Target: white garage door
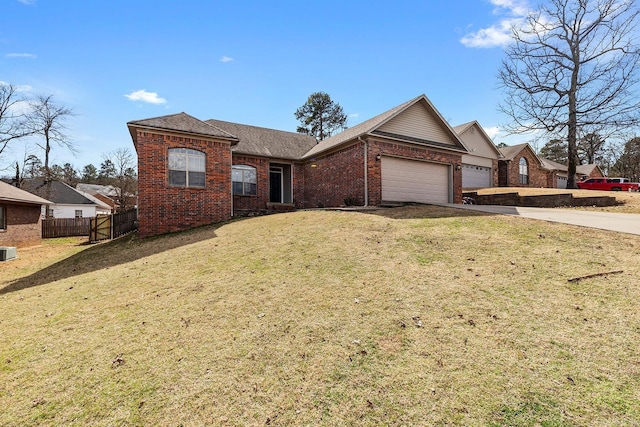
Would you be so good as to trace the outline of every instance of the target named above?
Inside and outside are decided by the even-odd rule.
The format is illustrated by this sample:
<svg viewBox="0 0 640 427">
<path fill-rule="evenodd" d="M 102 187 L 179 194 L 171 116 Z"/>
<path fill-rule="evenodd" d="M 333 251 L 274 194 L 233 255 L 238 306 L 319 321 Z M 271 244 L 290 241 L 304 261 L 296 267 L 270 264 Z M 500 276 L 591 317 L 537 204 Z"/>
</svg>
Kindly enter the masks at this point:
<svg viewBox="0 0 640 427">
<path fill-rule="evenodd" d="M 467 164 L 462 164 L 462 188 L 482 188 L 491 187 L 492 176 L 491 168 L 486 167 Z"/>
<path fill-rule="evenodd" d="M 392 202 L 446 203 L 450 202 L 449 166 L 440 164 L 387 157 L 382 157 L 382 200 Z"/>
<path fill-rule="evenodd" d="M 557 188 L 562 189 L 566 189 L 567 187 L 567 182 L 568 178 L 563 176 L 557 176 Z"/>
</svg>

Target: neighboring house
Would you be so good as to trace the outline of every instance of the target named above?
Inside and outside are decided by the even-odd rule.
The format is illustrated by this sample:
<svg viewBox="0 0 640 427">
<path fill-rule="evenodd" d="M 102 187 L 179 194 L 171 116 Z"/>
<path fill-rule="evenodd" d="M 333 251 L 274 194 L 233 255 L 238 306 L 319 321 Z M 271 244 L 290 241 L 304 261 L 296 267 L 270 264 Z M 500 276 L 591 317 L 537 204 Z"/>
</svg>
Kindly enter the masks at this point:
<svg viewBox="0 0 640 427">
<path fill-rule="evenodd" d="M 76 186 L 76 190 L 80 191 L 80 192 L 89 194 L 104 203 L 110 207 L 112 211 L 116 211 L 118 206 L 119 190 L 115 187 L 111 185 L 88 184 L 82 183 L 78 183 Z"/>
<path fill-rule="evenodd" d="M 567 189 L 568 173 L 568 166 L 544 158 L 540 158 L 543 165 L 543 168 L 547 170 L 547 180 L 546 187 L 550 188 Z"/>
<path fill-rule="evenodd" d="M 15 187 L 0 180 L 0 246 L 22 247 L 35 246 L 41 244 L 42 235 L 41 212 L 41 207 L 50 204 L 51 202 L 35 195 Z"/>
<path fill-rule="evenodd" d="M 494 170 L 497 160 L 501 159 L 503 155 L 477 121 L 473 121 L 461 125 L 455 126 L 454 129 L 459 136 L 469 153 L 462 155 L 462 188 L 480 188 L 493 187 L 496 183 L 494 180 Z"/>
<path fill-rule="evenodd" d="M 43 179 L 24 179 L 21 184 L 22 189 L 36 195 L 51 201 L 52 203 L 47 209 L 43 209 L 42 215 L 47 217 L 60 218 L 81 218 L 94 217 L 99 214 L 106 214 L 111 213 L 111 207 L 103 202 L 86 193 L 81 192 L 60 181 L 55 180 L 47 181 Z"/>
<path fill-rule="evenodd" d="M 214 120 L 202 121 L 183 113 L 129 122 L 128 127 L 138 155 L 139 236 L 147 236 L 180 230 L 224 220 L 253 211 L 257 212 L 312 207 L 332 207 L 344 205 L 373 206 L 389 202 L 462 202 L 462 155 L 468 153 L 459 137 L 425 96 L 421 95 L 317 144 L 314 138 L 300 134 Z"/>
<path fill-rule="evenodd" d="M 590 178 L 595 178 L 604 177 L 605 175 L 602 170 L 598 165 L 594 164 L 587 164 L 585 165 L 580 165 L 576 166 L 576 174 L 580 180 L 584 180 Z"/>
<path fill-rule="evenodd" d="M 548 170 L 546 170 L 541 160 L 527 143 L 499 148 L 504 157 L 496 161 L 494 171 L 494 182 L 497 182 L 499 187 L 535 187 L 540 188 L 547 187 L 547 178 Z"/>
</svg>

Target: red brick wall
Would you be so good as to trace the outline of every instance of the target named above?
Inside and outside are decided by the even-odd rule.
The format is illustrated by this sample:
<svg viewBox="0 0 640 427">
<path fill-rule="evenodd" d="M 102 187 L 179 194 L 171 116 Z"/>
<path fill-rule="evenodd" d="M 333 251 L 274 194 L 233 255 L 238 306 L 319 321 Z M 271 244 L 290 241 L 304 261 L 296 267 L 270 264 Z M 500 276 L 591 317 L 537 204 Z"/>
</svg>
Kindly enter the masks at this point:
<svg viewBox="0 0 640 427">
<path fill-rule="evenodd" d="M 42 240 L 41 205 L 23 204 L 25 205 L 4 203 L 0 203 L 0 205 L 5 207 L 6 211 L 6 230 L 0 230 L 0 246 L 25 247 L 40 245 Z"/>
<path fill-rule="evenodd" d="M 351 197 L 355 199 L 357 205 L 364 205 L 365 201 L 364 175 L 364 143 L 359 141 L 353 145 L 321 157 L 307 163 L 304 168 L 305 172 L 304 177 L 305 188 L 304 207 L 316 207 L 320 206 L 331 207 L 345 205 L 345 197 Z M 367 163 L 368 205 L 373 206 L 381 203 L 382 191 L 381 162 L 375 158 L 379 154 L 449 164 L 453 166 L 453 203 L 462 203 L 462 170 L 456 170 L 456 166 L 461 164 L 461 155 L 437 151 L 426 147 L 374 139 L 370 139 L 367 144 Z"/>
<path fill-rule="evenodd" d="M 507 165 L 507 187 L 528 187 L 543 188 L 548 186 L 548 171 L 541 169 L 535 157 L 527 150 L 524 150 L 511 161 L 500 160 L 499 162 L 505 162 Z M 519 162 L 522 157 L 526 157 L 528 165 L 529 184 L 520 184 L 519 169 Z M 495 182 L 498 182 L 497 172 L 498 168 L 496 166 L 494 174 Z"/>
<path fill-rule="evenodd" d="M 180 135 L 146 132 L 138 129 L 135 140 L 138 157 L 138 176 L 139 236 L 143 237 L 182 230 L 226 220 L 231 217 L 231 151 L 229 142 L 195 138 Z M 185 188 L 168 186 L 168 148 L 188 148 L 204 152 L 206 157 L 206 188 Z"/>
<path fill-rule="evenodd" d="M 233 165 L 243 165 L 255 167 L 257 175 L 257 182 L 256 195 L 233 195 L 233 203 L 234 215 L 238 215 L 244 212 L 258 212 L 266 210 L 266 206 L 269 199 L 269 160 L 265 158 L 251 156 L 232 154 Z"/>
<path fill-rule="evenodd" d="M 304 182 L 304 207 L 310 208 L 321 207 L 337 207 L 345 204 L 344 199 L 351 196 L 357 200 L 356 205 L 364 205 L 364 151 L 362 142 L 358 143 L 329 154 L 319 157 L 305 165 Z"/>
</svg>

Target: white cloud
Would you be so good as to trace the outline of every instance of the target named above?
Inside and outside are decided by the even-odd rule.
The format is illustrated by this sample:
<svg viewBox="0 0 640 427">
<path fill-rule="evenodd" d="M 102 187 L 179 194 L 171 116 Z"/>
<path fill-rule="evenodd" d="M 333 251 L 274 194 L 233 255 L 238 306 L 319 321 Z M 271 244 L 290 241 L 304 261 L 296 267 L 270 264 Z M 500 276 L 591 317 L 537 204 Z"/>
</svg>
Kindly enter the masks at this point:
<svg viewBox="0 0 640 427">
<path fill-rule="evenodd" d="M 522 23 L 531 10 L 526 1 L 522 0 L 491 0 L 491 3 L 496 6 L 493 12 L 495 16 L 503 16 L 497 22 L 487 27 L 465 35 L 460 41 L 464 46 L 475 48 L 487 48 L 504 46 L 510 43 L 512 39 L 512 29 Z"/>
<path fill-rule="evenodd" d="M 221 62 L 226 63 L 234 61 L 234 58 L 226 56 L 222 56 L 220 60 Z"/>
<path fill-rule="evenodd" d="M 350 118 L 357 118 L 359 117 L 359 113 L 352 113 L 347 116 Z"/>
<path fill-rule="evenodd" d="M 32 5 L 36 3 L 36 0 L 18 0 L 18 2 L 19 2 L 26 5 Z"/>
<path fill-rule="evenodd" d="M 137 101 L 154 104 L 164 104 L 168 101 L 165 98 L 159 97 L 157 93 L 153 92 L 149 92 L 143 89 L 144 90 L 139 90 L 123 96 L 127 97 L 130 101 Z"/>
<path fill-rule="evenodd" d="M 492 140 L 496 135 L 498 135 L 500 132 L 500 128 L 497 126 L 493 126 L 495 127 L 487 128 L 483 128 L 483 129 Z"/>
<path fill-rule="evenodd" d="M 9 53 L 5 55 L 8 58 L 22 58 L 35 59 L 38 57 L 34 54 L 26 53 Z"/>
</svg>

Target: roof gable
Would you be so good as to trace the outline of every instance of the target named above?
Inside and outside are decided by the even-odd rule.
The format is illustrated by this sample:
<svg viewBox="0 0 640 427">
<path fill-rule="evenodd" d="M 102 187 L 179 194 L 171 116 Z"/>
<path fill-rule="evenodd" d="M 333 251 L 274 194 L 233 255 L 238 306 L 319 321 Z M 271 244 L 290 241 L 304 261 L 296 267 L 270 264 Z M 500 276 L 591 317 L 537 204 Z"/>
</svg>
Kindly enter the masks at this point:
<svg viewBox="0 0 640 427">
<path fill-rule="evenodd" d="M 96 203 L 86 197 L 78 191 L 64 183 L 60 181 L 54 180 L 47 181 L 42 179 L 23 180 L 21 187 L 28 192 L 47 199 L 56 204 L 79 205 L 96 205 Z"/>
<path fill-rule="evenodd" d="M 295 160 L 300 158 L 309 150 L 316 145 L 316 141 L 314 137 L 303 134 L 272 129 L 217 120 L 211 119 L 205 122 L 236 136 L 240 142 L 231 149 L 233 153 L 261 156 L 274 158 L 289 159 Z"/>
<path fill-rule="evenodd" d="M 128 122 L 127 125 L 135 142 L 135 134 L 132 129 L 139 127 L 178 132 L 182 133 L 227 139 L 237 143 L 237 137 L 211 124 L 202 121 L 183 112 L 181 113 Z"/>
<path fill-rule="evenodd" d="M 7 202 L 25 203 L 30 204 L 40 205 L 47 204 L 47 205 L 52 203 L 50 201 L 26 191 L 4 182 L 0 180 L 0 201 Z"/>
<path fill-rule="evenodd" d="M 466 150 L 457 135 L 431 103 L 424 94 L 423 94 L 359 124 L 321 142 L 306 153 L 304 157 L 309 157 L 331 149 L 368 134 L 377 135 L 423 145 L 430 145 L 465 152 Z"/>
<path fill-rule="evenodd" d="M 495 145 L 492 140 L 477 121 L 473 121 L 456 126 L 453 129 L 459 136 L 461 140 L 471 155 L 495 159 L 502 158 L 503 155 Z"/>
<path fill-rule="evenodd" d="M 512 146 L 507 146 L 499 148 L 500 152 L 504 155 L 504 160 L 512 161 L 524 151 L 528 151 L 536 160 L 539 166 L 543 166 L 544 167 L 542 162 L 535 152 L 528 143 L 525 143 Z"/>
</svg>

